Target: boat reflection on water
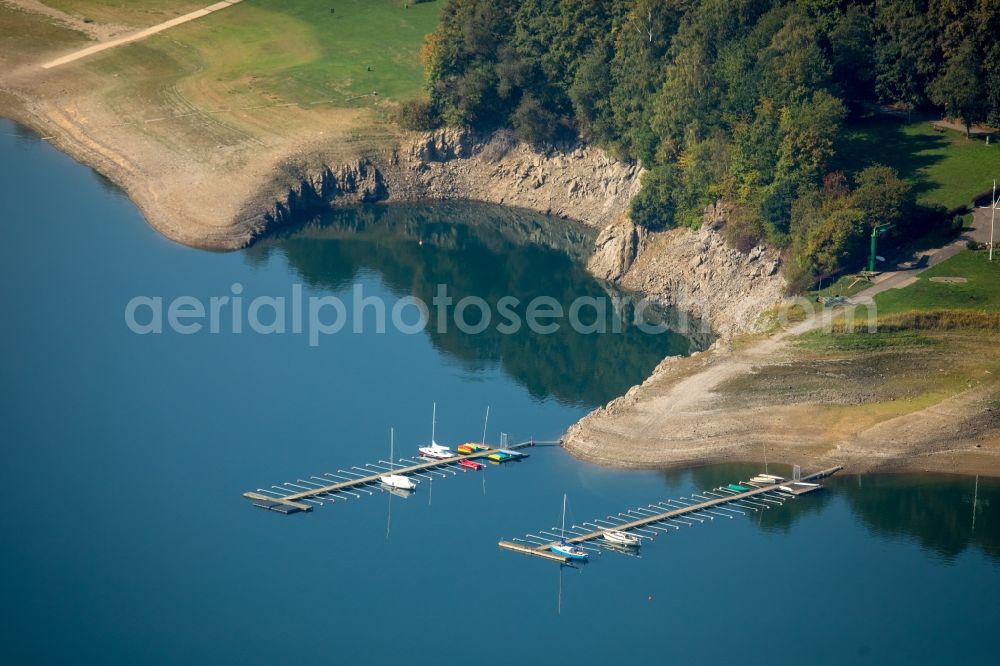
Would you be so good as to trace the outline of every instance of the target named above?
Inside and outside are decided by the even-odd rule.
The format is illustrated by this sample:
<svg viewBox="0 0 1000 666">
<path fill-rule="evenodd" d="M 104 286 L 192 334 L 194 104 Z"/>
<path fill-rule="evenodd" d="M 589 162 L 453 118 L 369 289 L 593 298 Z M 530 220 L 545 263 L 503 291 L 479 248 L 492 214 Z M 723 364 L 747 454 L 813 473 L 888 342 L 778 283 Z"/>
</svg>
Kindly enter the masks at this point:
<svg viewBox="0 0 1000 666">
<path fill-rule="evenodd" d="M 601 542 L 600 547 L 605 550 L 612 551 L 616 553 L 632 557 L 641 558 L 641 548 L 637 545 L 628 545 L 620 544 L 607 540 Z"/>
<path fill-rule="evenodd" d="M 381 487 L 393 495 L 405 499 L 410 497 L 416 493 L 415 489 L 409 489 L 391 486 L 383 483 Z"/>
</svg>

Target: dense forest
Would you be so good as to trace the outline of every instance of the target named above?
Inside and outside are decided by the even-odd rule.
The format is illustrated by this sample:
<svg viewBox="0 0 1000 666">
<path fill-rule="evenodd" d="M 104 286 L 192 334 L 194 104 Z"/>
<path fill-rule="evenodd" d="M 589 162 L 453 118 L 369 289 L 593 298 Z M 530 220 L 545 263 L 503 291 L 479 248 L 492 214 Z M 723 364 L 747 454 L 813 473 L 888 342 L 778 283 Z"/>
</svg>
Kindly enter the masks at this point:
<svg viewBox="0 0 1000 666">
<path fill-rule="evenodd" d="M 1000 0 L 446 0 L 438 30 L 429 35 L 423 51 L 429 98 L 404 104 L 400 118 L 409 126 L 468 125 L 484 131 L 508 126 L 519 138 L 543 145 L 580 136 L 646 168 L 642 189 L 632 204 L 631 219 L 650 228 L 701 225 L 706 206 L 720 202 L 728 208 L 727 238 L 743 249 L 763 240 L 786 250 L 786 275 L 795 290 L 858 262 L 874 224 L 892 223 L 891 239 L 910 238 L 944 219 L 943 213 L 916 206 L 909 184 L 888 166 L 872 165 L 845 173 L 833 170 L 841 130 L 849 117 L 876 106 L 945 113 L 968 126 L 980 122 L 1000 123 Z"/>
</svg>

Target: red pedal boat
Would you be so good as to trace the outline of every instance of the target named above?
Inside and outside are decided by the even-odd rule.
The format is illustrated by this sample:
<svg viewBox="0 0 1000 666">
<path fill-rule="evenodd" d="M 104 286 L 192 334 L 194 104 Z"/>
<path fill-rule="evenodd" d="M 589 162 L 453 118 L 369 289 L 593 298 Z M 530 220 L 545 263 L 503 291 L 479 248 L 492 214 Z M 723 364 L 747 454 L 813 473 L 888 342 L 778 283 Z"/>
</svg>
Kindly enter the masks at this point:
<svg viewBox="0 0 1000 666">
<path fill-rule="evenodd" d="M 486 466 L 484 464 L 476 461 L 467 459 L 462 459 L 458 464 L 463 467 L 468 469 L 475 470 L 479 470 L 484 468 Z"/>
</svg>

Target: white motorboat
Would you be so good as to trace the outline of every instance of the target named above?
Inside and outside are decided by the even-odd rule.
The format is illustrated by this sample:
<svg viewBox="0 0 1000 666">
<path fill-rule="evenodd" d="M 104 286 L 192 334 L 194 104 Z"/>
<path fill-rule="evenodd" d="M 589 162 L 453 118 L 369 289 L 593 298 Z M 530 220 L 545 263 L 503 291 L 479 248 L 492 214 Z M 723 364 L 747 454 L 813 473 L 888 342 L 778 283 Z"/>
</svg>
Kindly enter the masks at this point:
<svg viewBox="0 0 1000 666">
<path fill-rule="evenodd" d="M 610 543 L 621 546 L 634 547 L 639 547 L 641 544 L 641 538 L 636 535 L 624 531 L 610 530 L 603 533 L 604 539 Z"/>
</svg>

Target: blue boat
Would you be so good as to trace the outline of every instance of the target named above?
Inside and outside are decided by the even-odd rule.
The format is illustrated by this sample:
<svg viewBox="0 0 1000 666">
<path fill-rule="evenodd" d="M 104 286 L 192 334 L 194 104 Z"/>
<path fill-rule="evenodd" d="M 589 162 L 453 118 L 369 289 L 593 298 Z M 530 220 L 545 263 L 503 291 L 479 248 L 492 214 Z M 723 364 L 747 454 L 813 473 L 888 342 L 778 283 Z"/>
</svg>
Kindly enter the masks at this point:
<svg viewBox="0 0 1000 666">
<path fill-rule="evenodd" d="M 584 561 L 588 560 L 588 553 L 585 551 L 565 541 L 561 542 L 561 543 L 550 546 L 550 550 L 553 552 L 566 557 L 571 560 Z"/>
<path fill-rule="evenodd" d="M 550 551 L 563 556 L 569 559 L 579 561 L 585 561 L 589 558 L 587 552 L 580 548 L 575 546 L 564 539 L 557 544 L 550 545 Z M 562 520 L 562 524 L 560 534 L 565 535 L 565 525 L 567 498 L 566 494 L 564 493 Z"/>
</svg>

